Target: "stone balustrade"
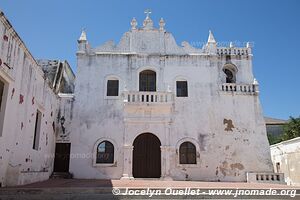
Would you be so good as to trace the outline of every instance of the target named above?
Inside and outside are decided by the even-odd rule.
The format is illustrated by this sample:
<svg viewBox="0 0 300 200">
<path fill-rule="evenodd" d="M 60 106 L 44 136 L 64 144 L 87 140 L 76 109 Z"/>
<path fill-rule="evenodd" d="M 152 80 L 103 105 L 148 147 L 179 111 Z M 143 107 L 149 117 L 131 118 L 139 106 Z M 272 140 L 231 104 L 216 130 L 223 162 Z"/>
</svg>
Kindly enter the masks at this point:
<svg viewBox="0 0 300 200">
<path fill-rule="evenodd" d="M 217 54 L 220 55 L 247 55 L 251 54 L 251 50 L 248 48 L 240 48 L 232 47 L 234 48 L 226 47 L 218 47 L 217 50 Z"/>
<path fill-rule="evenodd" d="M 162 103 L 171 103 L 175 100 L 174 99 L 173 93 L 169 92 L 151 92 L 145 91 L 147 92 L 141 91 L 125 91 L 127 92 L 123 92 L 124 98 L 124 102 L 127 103 L 147 103 L 147 104 L 151 103 L 155 104 Z"/>
<path fill-rule="evenodd" d="M 225 92 L 235 92 L 251 94 L 255 94 L 259 93 L 258 86 L 257 84 L 244 84 L 228 83 L 223 83 L 221 86 L 221 90 Z"/>
<path fill-rule="evenodd" d="M 284 175 L 283 173 L 261 172 L 247 172 L 247 182 L 251 183 L 256 182 L 269 183 L 273 183 L 286 184 L 284 179 Z"/>
</svg>

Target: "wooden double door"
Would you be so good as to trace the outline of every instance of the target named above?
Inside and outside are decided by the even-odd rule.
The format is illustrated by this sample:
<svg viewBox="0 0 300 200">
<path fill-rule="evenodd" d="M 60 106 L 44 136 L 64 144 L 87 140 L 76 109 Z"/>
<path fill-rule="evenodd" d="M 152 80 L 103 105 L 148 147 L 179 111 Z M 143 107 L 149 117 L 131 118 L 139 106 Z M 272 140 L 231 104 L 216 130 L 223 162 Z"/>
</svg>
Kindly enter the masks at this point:
<svg viewBox="0 0 300 200">
<path fill-rule="evenodd" d="M 133 147 L 134 145 L 133 152 L 133 176 L 136 178 L 160 178 L 161 174 L 161 152 L 160 148 L 161 144 L 159 139 L 154 135 L 150 133 L 144 133 L 140 135 L 134 140 Z"/>
</svg>

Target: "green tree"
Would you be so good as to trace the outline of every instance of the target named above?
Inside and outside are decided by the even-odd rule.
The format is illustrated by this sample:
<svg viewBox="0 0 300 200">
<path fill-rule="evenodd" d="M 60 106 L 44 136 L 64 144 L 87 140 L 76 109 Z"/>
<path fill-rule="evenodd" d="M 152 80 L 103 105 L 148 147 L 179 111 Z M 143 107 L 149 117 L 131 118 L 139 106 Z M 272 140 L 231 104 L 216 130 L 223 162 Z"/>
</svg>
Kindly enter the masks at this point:
<svg viewBox="0 0 300 200">
<path fill-rule="evenodd" d="M 268 133 L 267 135 L 269 142 L 270 146 L 271 145 L 278 143 L 282 141 L 282 136 L 281 135 L 277 136 L 275 136 L 271 134 Z"/>
<path fill-rule="evenodd" d="M 284 129 L 283 133 L 282 138 L 283 141 L 291 139 L 296 137 L 300 137 L 300 117 L 296 118 L 290 117 L 290 119 L 288 123 L 284 125 Z"/>
</svg>

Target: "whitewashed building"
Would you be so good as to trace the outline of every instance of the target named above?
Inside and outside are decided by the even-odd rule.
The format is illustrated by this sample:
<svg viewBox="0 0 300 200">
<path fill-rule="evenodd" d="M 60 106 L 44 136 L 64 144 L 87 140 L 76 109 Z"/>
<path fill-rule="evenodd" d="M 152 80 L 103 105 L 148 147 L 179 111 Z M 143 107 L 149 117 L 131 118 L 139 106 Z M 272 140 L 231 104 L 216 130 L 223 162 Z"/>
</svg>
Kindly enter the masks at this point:
<svg viewBox="0 0 300 200">
<path fill-rule="evenodd" d="M 300 137 L 299 137 L 292 139 L 275 144 L 270 146 L 271 151 L 271 155 L 274 168 L 274 171 L 278 173 L 284 173 L 285 177 L 285 182 L 289 185 L 300 186 L 300 173 L 299 175 L 300 167 Z"/>
<path fill-rule="evenodd" d="M 57 135 L 61 132 L 60 127 L 59 113 L 64 113 L 64 109 L 60 111 L 68 95 L 64 95 L 60 93 L 73 93 L 75 77 L 69 65 L 66 61 L 62 62 L 58 61 L 38 61 L 33 57 L 23 41 L 19 36 L 2 11 L 0 11 L 0 187 L 7 186 L 20 185 L 49 179 L 53 171 L 55 144 L 57 140 Z"/>
<path fill-rule="evenodd" d="M 231 44 L 227 47 L 218 47 L 211 31 L 207 43 L 202 49 L 192 47 L 188 42 L 183 42 L 181 46 L 177 45 L 172 34 L 166 31 L 164 19 L 160 20 L 156 29 L 148 13 L 142 25 L 138 26 L 136 19 L 132 19 L 130 31 L 125 33 L 118 44 L 109 41 L 101 46 L 93 48 L 88 42 L 85 31 L 83 31 L 78 41 L 76 82 L 73 106 L 73 117 L 71 123 L 70 131 L 71 155 L 69 171 L 77 178 L 119 179 L 148 178 L 155 178 L 179 180 L 234 181 L 244 181 L 257 172 L 273 173 L 273 170 L 265 125 L 259 98 L 258 84 L 253 75 L 252 66 L 252 54 L 250 45 L 243 47 L 235 47 Z"/>
<path fill-rule="evenodd" d="M 141 27 L 134 18 L 131 22 L 131 29 L 125 33 L 117 45 L 110 41 L 94 49 L 87 41 L 86 33 L 83 31 L 78 41 L 76 83 L 74 74 L 66 61 L 48 60 L 35 60 L 5 16 L 0 11 L 0 177 L 0 186 L 20 185 L 48 179 L 52 175 L 78 178 L 115 179 L 154 178 L 181 180 L 270 182 L 271 181 L 282 182 L 282 174 L 274 174 L 270 154 L 265 125 L 259 100 L 258 84 L 253 75 L 251 47 L 248 43 L 246 47 L 219 47 L 211 32 L 205 45 L 200 49 L 192 47 L 189 43 L 183 42 L 181 46 L 177 45 L 171 33 L 165 31 L 165 22 L 161 18 L 156 29 L 148 13 Z"/>
</svg>

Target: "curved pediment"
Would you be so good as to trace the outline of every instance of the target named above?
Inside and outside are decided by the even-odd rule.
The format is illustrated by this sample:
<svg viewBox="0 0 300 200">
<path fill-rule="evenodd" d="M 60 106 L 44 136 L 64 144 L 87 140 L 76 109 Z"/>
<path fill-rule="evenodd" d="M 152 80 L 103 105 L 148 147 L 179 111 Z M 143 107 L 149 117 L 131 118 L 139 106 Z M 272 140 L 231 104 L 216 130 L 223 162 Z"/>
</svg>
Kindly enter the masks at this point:
<svg viewBox="0 0 300 200">
<path fill-rule="evenodd" d="M 93 49 L 93 52 L 97 54 L 106 53 L 135 53 L 140 54 L 138 53 L 145 54 L 143 53 L 152 54 L 177 54 L 181 55 L 190 54 L 199 54 L 203 53 L 203 50 L 192 47 L 188 42 L 183 42 L 182 46 L 178 46 L 174 38 L 171 33 L 165 31 L 161 31 L 157 29 L 148 30 L 140 29 L 136 29 L 125 33 L 122 37 L 120 41 L 117 45 L 112 41 L 109 41 L 98 47 Z"/>
</svg>

